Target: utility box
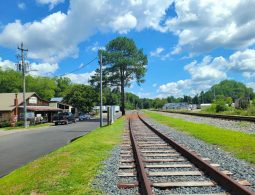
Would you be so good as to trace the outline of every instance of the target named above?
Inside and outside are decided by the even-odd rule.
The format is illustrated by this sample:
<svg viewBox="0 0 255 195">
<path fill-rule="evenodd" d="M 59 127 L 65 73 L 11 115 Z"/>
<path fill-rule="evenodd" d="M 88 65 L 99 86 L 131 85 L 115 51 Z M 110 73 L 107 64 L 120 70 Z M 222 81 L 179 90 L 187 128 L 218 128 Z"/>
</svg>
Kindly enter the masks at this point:
<svg viewBox="0 0 255 195">
<path fill-rule="evenodd" d="M 115 110 L 113 106 L 108 106 L 107 109 L 107 124 L 109 125 L 113 124 L 114 120 L 114 118 Z"/>
</svg>

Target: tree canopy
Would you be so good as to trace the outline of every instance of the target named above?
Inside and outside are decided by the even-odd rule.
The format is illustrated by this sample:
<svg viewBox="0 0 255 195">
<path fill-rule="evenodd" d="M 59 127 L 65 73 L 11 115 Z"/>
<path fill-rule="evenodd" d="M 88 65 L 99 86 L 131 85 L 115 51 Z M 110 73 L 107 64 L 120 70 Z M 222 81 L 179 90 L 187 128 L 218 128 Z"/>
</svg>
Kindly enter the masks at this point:
<svg viewBox="0 0 255 195">
<path fill-rule="evenodd" d="M 81 84 L 74 84 L 69 90 L 64 98 L 64 102 L 65 102 L 77 108 L 79 108 L 80 111 L 85 112 L 90 112 L 95 104 L 95 103 L 97 100 L 98 99 L 97 94 L 94 89 L 90 86 Z"/>
<path fill-rule="evenodd" d="M 110 86 L 120 88 L 121 94 L 121 107 L 122 115 L 126 114 L 125 113 L 125 87 L 130 85 L 130 82 L 134 80 L 139 84 L 144 82 L 143 76 L 144 77 L 146 70 L 146 66 L 148 62 L 147 57 L 144 53 L 142 49 L 138 49 L 134 41 L 131 39 L 124 37 L 118 37 L 111 41 L 106 45 L 106 49 L 103 51 L 99 51 L 99 55 L 103 55 L 103 67 L 104 65 L 103 74 L 104 82 Z M 95 84 L 93 85 L 98 85 L 99 77 L 98 70 L 97 73 L 93 78 L 92 76 L 90 83 Z"/>
</svg>

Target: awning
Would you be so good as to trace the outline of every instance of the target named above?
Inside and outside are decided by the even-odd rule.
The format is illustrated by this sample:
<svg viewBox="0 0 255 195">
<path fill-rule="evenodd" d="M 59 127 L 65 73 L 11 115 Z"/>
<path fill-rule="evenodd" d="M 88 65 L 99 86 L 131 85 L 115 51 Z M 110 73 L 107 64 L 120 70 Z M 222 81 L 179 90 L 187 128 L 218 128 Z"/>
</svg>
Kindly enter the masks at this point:
<svg viewBox="0 0 255 195">
<path fill-rule="evenodd" d="M 46 111 L 44 112 L 49 111 L 53 111 L 51 112 L 55 111 L 53 112 L 62 111 L 62 109 L 58 108 L 56 108 L 48 106 L 27 106 L 27 110 L 32 111 Z M 23 106 L 19 106 L 19 108 L 23 108 Z"/>
</svg>

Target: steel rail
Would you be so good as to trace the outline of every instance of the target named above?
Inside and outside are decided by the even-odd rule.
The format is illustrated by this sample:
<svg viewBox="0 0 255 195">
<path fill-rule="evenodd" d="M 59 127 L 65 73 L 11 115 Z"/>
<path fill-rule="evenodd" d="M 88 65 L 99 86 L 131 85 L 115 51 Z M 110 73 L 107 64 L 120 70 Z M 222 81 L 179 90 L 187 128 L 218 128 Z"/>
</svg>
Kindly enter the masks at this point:
<svg viewBox="0 0 255 195">
<path fill-rule="evenodd" d="M 206 174 L 229 192 L 234 195 L 255 195 L 255 193 L 251 191 L 226 175 L 221 172 L 202 159 L 197 155 L 193 153 L 190 152 L 182 146 L 162 133 L 157 130 L 148 123 L 137 113 L 140 120 L 150 129 L 162 139 L 180 153 L 191 162 L 200 169 Z"/>
<path fill-rule="evenodd" d="M 142 195 L 152 195 L 152 189 L 150 180 L 148 178 L 143 161 L 143 158 L 138 146 L 138 144 L 135 139 L 135 138 L 131 125 L 131 118 L 129 118 L 129 128 L 131 143 L 136 166 L 137 174 L 139 185 L 139 191 L 140 191 Z"/>
<path fill-rule="evenodd" d="M 255 122 L 255 117 L 250 116 L 246 116 L 230 115 L 215 114 L 199 113 L 195 113 L 179 111 L 175 111 L 159 110 L 154 110 L 152 111 L 163 112 L 170 113 L 183 114 L 195 116 L 207 117 L 214 118 L 224 119 L 231 120 L 244 121 L 251 122 Z"/>
</svg>

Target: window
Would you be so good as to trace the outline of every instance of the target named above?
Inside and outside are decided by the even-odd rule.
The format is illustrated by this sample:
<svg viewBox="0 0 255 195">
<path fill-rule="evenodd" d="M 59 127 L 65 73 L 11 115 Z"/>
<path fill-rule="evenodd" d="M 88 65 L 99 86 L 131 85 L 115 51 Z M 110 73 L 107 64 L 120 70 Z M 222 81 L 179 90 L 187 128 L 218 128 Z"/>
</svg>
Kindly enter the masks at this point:
<svg viewBox="0 0 255 195">
<path fill-rule="evenodd" d="M 0 113 L 0 119 L 2 119 L 3 115 L 4 114 Z"/>
</svg>

